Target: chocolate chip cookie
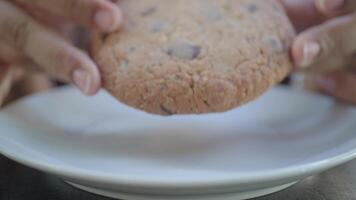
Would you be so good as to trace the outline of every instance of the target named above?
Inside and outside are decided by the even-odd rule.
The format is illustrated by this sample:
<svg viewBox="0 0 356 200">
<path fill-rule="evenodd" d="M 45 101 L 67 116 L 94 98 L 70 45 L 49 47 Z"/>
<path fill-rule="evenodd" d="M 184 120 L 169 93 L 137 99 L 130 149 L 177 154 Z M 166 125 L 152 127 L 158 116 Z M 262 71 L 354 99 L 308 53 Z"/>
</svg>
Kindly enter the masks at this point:
<svg viewBox="0 0 356 200">
<path fill-rule="evenodd" d="M 93 37 L 91 52 L 95 60 L 99 64 L 102 75 L 104 87 L 116 98 L 127 105 L 152 113 L 164 115 L 183 114 L 196 114 L 227 111 L 254 99 L 286 77 L 291 70 L 292 66 L 288 51 L 295 34 L 294 30 L 283 8 L 277 0 L 121 0 L 118 4 L 124 12 L 125 22 L 124 27 L 115 33 L 107 34 L 97 34 Z"/>
</svg>

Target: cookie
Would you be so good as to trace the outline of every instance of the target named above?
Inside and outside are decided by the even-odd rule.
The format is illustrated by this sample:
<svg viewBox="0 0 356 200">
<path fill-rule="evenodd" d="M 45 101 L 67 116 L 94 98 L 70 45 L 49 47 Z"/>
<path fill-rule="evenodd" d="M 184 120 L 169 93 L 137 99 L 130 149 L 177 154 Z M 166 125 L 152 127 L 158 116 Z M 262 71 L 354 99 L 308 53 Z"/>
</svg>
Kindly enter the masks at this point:
<svg viewBox="0 0 356 200">
<path fill-rule="evenodd" d="M 162 0 L 121 0 L 118 4 L 124 12 L 125 23 L 122 29 L 117 32 L 109 34 L 97 34 L 93 37 L 91 53 L 100 68 L 104 86 L 112 95 L 125 104 L 151 113 L 164 115 L 183 114 L 196 114 L 227 111 L 255 99 L 272 86 L 284 79 L 292 69 L 292 64 L 288 52 L 291 42 L 295 36 L 295 32 L 283 8 L 277 0 L 176 0 L 172 1 Z"/>
</svg>

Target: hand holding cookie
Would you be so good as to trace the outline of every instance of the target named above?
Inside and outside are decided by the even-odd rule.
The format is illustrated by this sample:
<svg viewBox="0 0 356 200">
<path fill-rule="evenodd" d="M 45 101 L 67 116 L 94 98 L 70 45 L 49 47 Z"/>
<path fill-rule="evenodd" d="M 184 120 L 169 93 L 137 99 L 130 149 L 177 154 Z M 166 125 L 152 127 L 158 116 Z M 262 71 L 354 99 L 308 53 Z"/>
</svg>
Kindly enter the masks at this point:
<svg viewBox="0 0 356 200">
<path fill-rule="evenodd" d="M 292 54 L 296 65 L 299 69 L 306 70 L 311 72 L 308 78 L 313 87 L 323 92 L 353 104 L 356 104 L 356 68 L 355 64 L 356 42 L 356 1 L 352 0 L 282 0 L 285 5 L 292 20 L 295 24 L 297 28 L 301 32 L 295 41 L 292 48 Z"/>
<path fill-rule="evenodd" d="M 99 72 L 95 63 L 82 51 L 71 43 L 65 36 L 69 28 L 75 25 L 79 25 L 105 32 L 111 32 L 118 28 L 122 20 L 122 16 L 120 10 L 110 0 L 38 0 L 34 1 L 22 0 L 9 0 L 7 1 L 0 1 L 0 64 L 0 68 L 4 66 L 24 65 L 29 66 L 38 66 L 47 73 L 58 79 L 71 82 L 79 88 L 84 93 L 88 95 L 95 94 L 101 86 L 101 82 Z"/>
</svg>

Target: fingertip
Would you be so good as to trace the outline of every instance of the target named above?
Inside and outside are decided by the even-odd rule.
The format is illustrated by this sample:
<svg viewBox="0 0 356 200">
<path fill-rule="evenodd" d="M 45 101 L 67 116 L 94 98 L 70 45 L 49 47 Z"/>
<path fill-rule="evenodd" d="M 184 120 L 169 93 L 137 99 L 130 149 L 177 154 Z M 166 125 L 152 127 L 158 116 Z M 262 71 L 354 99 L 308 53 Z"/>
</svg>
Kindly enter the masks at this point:
<svg viewBox="0 0 356 200">
<path fill-rule="evenodd" d="M 295 27 L 298 32 L 304 30 L 309 27 L 319 24 L 323 21 L 325 20 L 323 15 L 318 11 L 315 5 L 314 0 L 280 0 L 284 6 L 288 15 Z"/>
<path fill-rule="evenodd" d="M 324 0 L 315 0 L 315 6 L 320 13 L 326 13 L 327 11 L 326 7 L 325 2 Z"/>
<path fill-rule="evenodd" d="M 332 14 L 341 10 L 344 6 L 346 2 L 345 0 L 316 0 L 315 3 L 316 8 L 322 13 L 325 14 Z"/>
<path fill-rule="evenodd" d="M 87 71 L 82 69 L 77 69 L 76 71 L 75 69 L 72 75 L 72 81 L 75 86 L 84 94 L 88 96 L 92 96 L 96 94 L 100 89 L 100 81 L 98 81 L 99 79 L 92 75 Z"/>
<path fill-rule="evenodd" d="M 92 61 L 88 61 L 85 63 L 83 63 L 82 67 L 74 69 L 71 76 L 72 82 L 82 93 L 88 96 L 92 96 L 96 94 L 100 90 L 101 86 L 101 80 L 100 73 L 96 65 Z"/>
<path fill-rule="evenodd" d="M 301 62 L 302 64 L 303 56 L 302 45 L 302 41 L 300 37 L 299 35 L 295 40 L 292 45 L 292 51 L 291 49 L 292 57 L 296 67 L 299 68 L 300 68 Z"/>
<path fill-rule="evenodd" d="M 100 6 L 96 11 L 93 18 L 94 24 L 97 28 L 99 30 L 105 32 L 112 32 L 118 29 L 122 23 L 123 21 L 123 16 L 121 11 L 114 3 L 106 2 L 106 3 Z"/>
<path fill-rule="evenodd" d="M 96 95 L 99 91 L 101 88 L 101 78 L 99 72 L 98 72 L 93 75 L 92 76 L 92 82 L 91 86 L 88 91 L 87 95 L 90 96 Z"/>
<path fill-rule="evenodd" d="M 296 66 L 299 69 L 304 69 L 310 67 L 316 60 L 320 55 L 321 53 L 321 47 L 318 41 L 308 37 L 306 34 L 301 34 L 295 41 L 293 44 L 292 49 L 292 56 Z"/>
</svg>

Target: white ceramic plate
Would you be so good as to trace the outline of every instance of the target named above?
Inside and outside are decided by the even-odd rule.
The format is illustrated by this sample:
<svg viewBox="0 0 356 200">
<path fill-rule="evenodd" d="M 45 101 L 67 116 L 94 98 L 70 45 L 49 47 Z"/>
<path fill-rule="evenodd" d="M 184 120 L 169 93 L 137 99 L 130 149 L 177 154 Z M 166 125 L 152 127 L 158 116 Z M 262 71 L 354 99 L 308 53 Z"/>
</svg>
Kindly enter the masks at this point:
<svg viewBox="0 0 356 200">
<path fill-rule="evenodd" d="M 182 116 L 166 117 L 154 116 L 137 111 L 118 103 L 104 92 L 93 98 L 84 97 L 72 88 L 65 88 L 25 99 L 5 109 L 0 112 L 0 152 L 10 158 L 34 168 L 57 175 L 79 188 L 103 195 L 133 200 L 144 199 L 232 199 L 237 200 L 263 195 L 283 189 L 304 178 L 353 159 L 356 155 L 356 113 L 354 108 L 337 104 L 325 97 L 283 88 L 275 88 L 256 101 L 241 108 L 227 113 L 198 116 Z"/>
</svg>

